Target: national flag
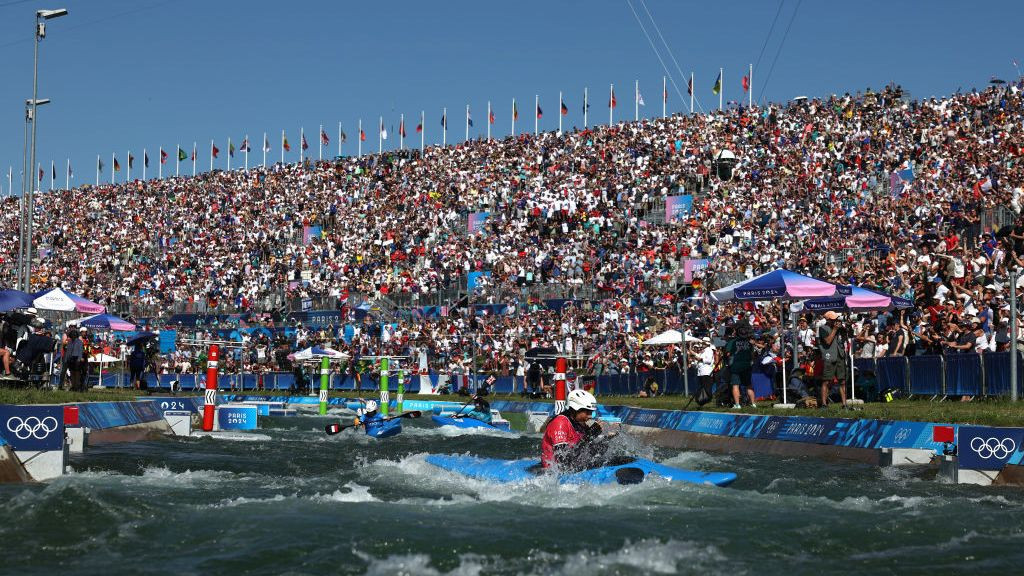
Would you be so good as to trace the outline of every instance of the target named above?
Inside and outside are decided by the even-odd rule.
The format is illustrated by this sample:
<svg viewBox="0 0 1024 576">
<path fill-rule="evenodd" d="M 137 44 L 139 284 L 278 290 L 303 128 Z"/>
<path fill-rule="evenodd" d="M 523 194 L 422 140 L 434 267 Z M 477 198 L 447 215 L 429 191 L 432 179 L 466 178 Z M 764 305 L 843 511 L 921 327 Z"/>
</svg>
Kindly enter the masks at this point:
<svg viewBox="0 0 1024 576">
<path fill-rule="evenodd" d="M 406 138 L 406 131 L 404 123 L 404 118 L 400 119 L 399 133 L 402 138 Z"/>
<path fill-rule="evenodd" d="M 716 79 L 712 89 L 712 94 L 718 95 L 721 91 L 722 73 L 720 72 Z"/>
<path fill-rule="evenodd" d="M 134 166 L 134 158 L 132 154 L 130 152 L 129 155 L 128 159 L 129 165 L 129 169 L 132 169 Z"/>
<path fill-rule="evenodd" d="M 144 151 L 144 167 L 148 168 L 149 166 L 148 151 Z"/>
<path fill-rule="evenodd" d="M 423 126 L 422 122 L 421 122 L 417 124 L 417 126 L 415 130 L 417 133 L 421 133 L 423 129 Z"/>
<path fill-rule="evenodd" d="M 115 172 L 119 172 L 120 170 L 120 165 L 116 157 L 116 155 L 113 159 L 113 168 Z"/>
<path fill-rule="evenodd" d="M 329 145 L 330 142 L 329 137 L 326 132 L 322 129 L 321 130 L 320 137 L 322 145 Z"/>
<path fill-rule="evenodd" d="M 191 155 L 191 159 L 194 163 L 196 160 L 196 147 L 195 142 L 193 148 Z"/>
<path fill-rule="evenodd" d="M 67 176 L 69 179 L 73 178 L 73 172 L 72 167 L 69 160 L 67 167 Z"/>
<path fill-rule="evenodd" d="M 688 81 L 687 86 L 687 91 L 688 95 L 692 95 L 693 93 L 693 80 L 692 75 L 691 77 Z"/>
<path fill-rule="evenodd" d="M 380 135 L 382 140 L 387 140 L 388 136 L 387 130 L 386 129 L 382 122 L 381 121 L 380 128 Z"/>
<path fill-rule="evenodd" d="M 347 135 L 343 130 L 339 128 L 340 134 L 340 135 L 339 139 L 341 143 L 345 143 L 347 140 Z"/>
<path fill-rule="evenodd" d="M 973 188 L 974 195 L 976 199 L 980 199 L 982 194 L 980 193 L 990 191 L 992 188 L 992 180 L 988 177 L 984 177 L 975 184 Z"/>
<path fill-rule="evenodd" d="M 467 108 L 467 122 L 468 126 L 472 127 L 473 126 L 473 122 L 469 108 Z"/>
<path fill-rule="evenodd" d="M 543 112 L 538 102 L 536 110 L 536 116 L 538 119 L 543 117 Z"/>
<path fill-rule="evenodd" d="M 668 98 L 668 94 L 667 87 L 663 89 L 663 102 L 666 103 L 667 103 Z"/>
<path fill-rule="evenodd" d="M 307 150 L 309 147 L 306 139 L 303 132 L 301 136 L 301 146 L 302 150 Z"/>
<path fill-rule="evenodd" d="M 645 106 L 645 103 L 641 93 L 637 89 L 637 104 L 641 106 Z"/>
<path fill-rule="evenodd" d="M 495 116 L 493 110 L 490 110 L 489 113 L 489 117 L 488 119 L 490 124 L 494 124 L 495 120 Z"/>
<path fill-rule="evenodd" d="M 617 100 L 614 93 L 614 90 L 612 90 L 609 104 L 610 108 L 614 109 L 617 105 Z"/>
<path fill-rule="evenodd" d="M 265 133 L 264 138 L 263 151 L 268 153 L 271 149 L 268 138 L 267 137 Z"/>
<path fill-rule="evenodd" d="M 446 112 L 443 112 L 441 121 L 441 125 L 445 131 L 447 129 Z"/>
<path fill-rule="evenodd" d="M 361 128 L 359 132 L 360 141 L 364 141 L 366 140 L 366 136 L 364 131 Z"/>
<path fill-rule="evenodd" d="M 750 91 L 749 90 L 749 77 L 745 75 L 742 79 L 742 87 L 744 92 Z"/>
<path fill-rule="evenodd" d="M 55 180 L 56 178 L 56 174 L 55 163 L 51 161 L 51 180 Z"/>
<path fill-rule="evenodd" d="M 38 179 L 41 183 L 42 182 L 44 175 L 44 171 L 40 166 L 39 171 L 39 175 Z"/>
<path fill-rule="evenodd" d="M 568 109 L 563 99 L 560 103 L 560 109 L 561 115 L 566 116 L 568 113 Z"/>
<path fill-rule="evenodd" d="M 284 133 L 282 133 L 282 139 L 283 143 L 282 146 L 285 152 L 290 152 L 290 145 Z"/>
<path fill-rule="evenodd" d="M 248 152 L 251 151 L 250 145 L 249 145 L 247 137 L 245 137 L 242 142 L 239 149 L 244 152 Z"/>
<path fill-rule="evenodd" d="M 102 173 L 104 168 L 104 165 L 101 158 L 98 157 L 97 168 L 100 173 Z"/>
<path fill-rule="evenodd" d="M 178 146 L 178 160 L 179 162 L 187 160 L 188 156 L 186 152 Z"/>
<path fill-rule="evenodd" d="M 218 158 L 219 150 L 219 148 L 213 143 L 211 143 L 211 153 L 213 158 Z"/>
<path fill-rule="evenodd" d="M 229 157 L 233 158 L 235 153 L 235 147 L 233 143 L 229 139 Z"/>
<path fill-rule="evenodd" d="M 513 102 L 513 121 L 518 120 L 519 115 L 517 106 L 515 102 Z"/>
<path fill-rule="evenodd" d="M 165 164 L 168 157 L 168 153 L 164 150 L 161 147 L 160 154 L 160 162 L 161 164 Z"/>
</svg>

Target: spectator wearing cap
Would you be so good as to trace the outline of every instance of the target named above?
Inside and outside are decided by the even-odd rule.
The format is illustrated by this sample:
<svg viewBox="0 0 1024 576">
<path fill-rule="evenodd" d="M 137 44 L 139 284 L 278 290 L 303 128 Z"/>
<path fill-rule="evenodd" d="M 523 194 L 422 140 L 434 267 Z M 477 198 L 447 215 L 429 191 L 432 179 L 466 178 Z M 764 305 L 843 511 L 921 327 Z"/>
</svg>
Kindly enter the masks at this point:
<svg viewBox="0 0 1024 576">
<path fill-rule="evenodd" d="M 835 312 L 829 311 L 824 314 L 825 323 L 819 328 L 817 340 L 822 362 L 820 401 L 820 408 L 827 407 L 831 387 L 836 386 L 839 391 L 843 409 L 848 409 L 846 391 L 848 372 L 847 340 L 845 329 L 839 322 L 839 315 Z"/>
</svg>

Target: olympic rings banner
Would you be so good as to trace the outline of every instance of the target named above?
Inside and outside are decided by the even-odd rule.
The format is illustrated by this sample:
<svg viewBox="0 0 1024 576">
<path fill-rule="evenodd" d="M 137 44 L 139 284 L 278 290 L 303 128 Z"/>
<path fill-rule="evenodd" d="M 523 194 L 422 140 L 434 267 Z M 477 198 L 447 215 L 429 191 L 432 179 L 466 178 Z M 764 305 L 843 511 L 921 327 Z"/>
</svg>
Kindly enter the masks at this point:
<svg viewBox="0 0 1024 576">
<path fill-rule="evenodd" d="M 64 443 L 63 406 L 38 406 L 0 405 L 0 433 L 13 449 L 21 451 L 40 451 L 63 450 Z"/>
<path fill-rule="evenodd" d="M 1024 428 L 1003 428 L 976 426 L 960 426 L 958 432 L 957 452 L 960 468 L 976 470 L 1002 470 L 1005 465 L 1010 462 L 1012 456 L 1020 449 L 1024 440 Z"/>
</svg>

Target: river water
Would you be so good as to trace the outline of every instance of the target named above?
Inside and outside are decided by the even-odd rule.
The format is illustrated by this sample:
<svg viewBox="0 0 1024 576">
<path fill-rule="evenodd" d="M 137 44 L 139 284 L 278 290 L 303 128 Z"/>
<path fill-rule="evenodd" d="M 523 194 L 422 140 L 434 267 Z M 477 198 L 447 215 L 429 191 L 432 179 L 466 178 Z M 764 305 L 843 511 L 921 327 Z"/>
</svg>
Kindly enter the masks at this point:
<svg viewBox="0 0 1024 576">
<path fill-rule="evenodd" d="M 875 574 L 1018 573 L 1024 563 L 1024 489 L 962 486 L 940 483 L 926 470 L 897 470 L 809 459 L 662 450 L 626 443 L 628 449 L 683 468 L 736 472 L 740 479 L 727 489 L 650 480 L 635 486 L 560 486 L 546 477 L 511 487 L 470 480 L 434 467 L 423 460 L 429 453 L 466 453 L 503 459 L 538 455 L 540 437 L 436 428 L 428 420 L 406 420 L 402 435 L 378 441 L 351 430 L 328 437 L 322 427 L 337 418 L 302 417 L 261 419 L 268 442 L 180 438 L 93 447 L 72 458 L 73 473 L 45 485 L 0 485 L 0 540 L 3 544 L 3 575 L 177 574 L 788 574 Z"/>
</svg>

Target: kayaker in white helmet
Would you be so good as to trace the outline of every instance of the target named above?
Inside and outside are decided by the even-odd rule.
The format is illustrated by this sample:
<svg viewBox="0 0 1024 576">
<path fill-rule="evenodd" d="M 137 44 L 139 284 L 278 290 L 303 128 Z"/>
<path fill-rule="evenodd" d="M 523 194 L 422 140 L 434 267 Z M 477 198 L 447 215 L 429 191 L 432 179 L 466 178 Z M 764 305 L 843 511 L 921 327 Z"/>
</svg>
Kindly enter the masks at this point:
<svg viewBox="0 0 1024 576">
<path fill-rule="evenodd" d="M 466 417 L 471 418 L 490 424 L 492 421 L 492 417 L 489 402 L 480 395 L 474 395 L 472 399 L 473 403 L 473 407 L 471 411 L 464 413 L 458 413 L 453 416 L 455 418 L 461 418 Z"/>
<path fill-rule="evenodd" d="M 596 398 L 588 391 L 577 389 L 567 395 L 567 408 L 548 423 L 542 441 L 542 465 L 545 469 L 556 465 L 562 471 L 580 470 L 602 465 L 607 445 L 602 441 L 595 441 L 609 438 L 612 436 L 601 436 L 602 428 L 595 422 L 591 422 L 592 417 L 597 408 Z"/>
<path fill-rule="evenodd" d="M 357 414 L 354 423 L 357 426 L 361 424 L 365 425 L 368 421 L 382 419 L 378 412 L 379 408 L 378 402 L 372 399 L 365 402 L 364 407 L 357 410 Z"/>
</svg>

